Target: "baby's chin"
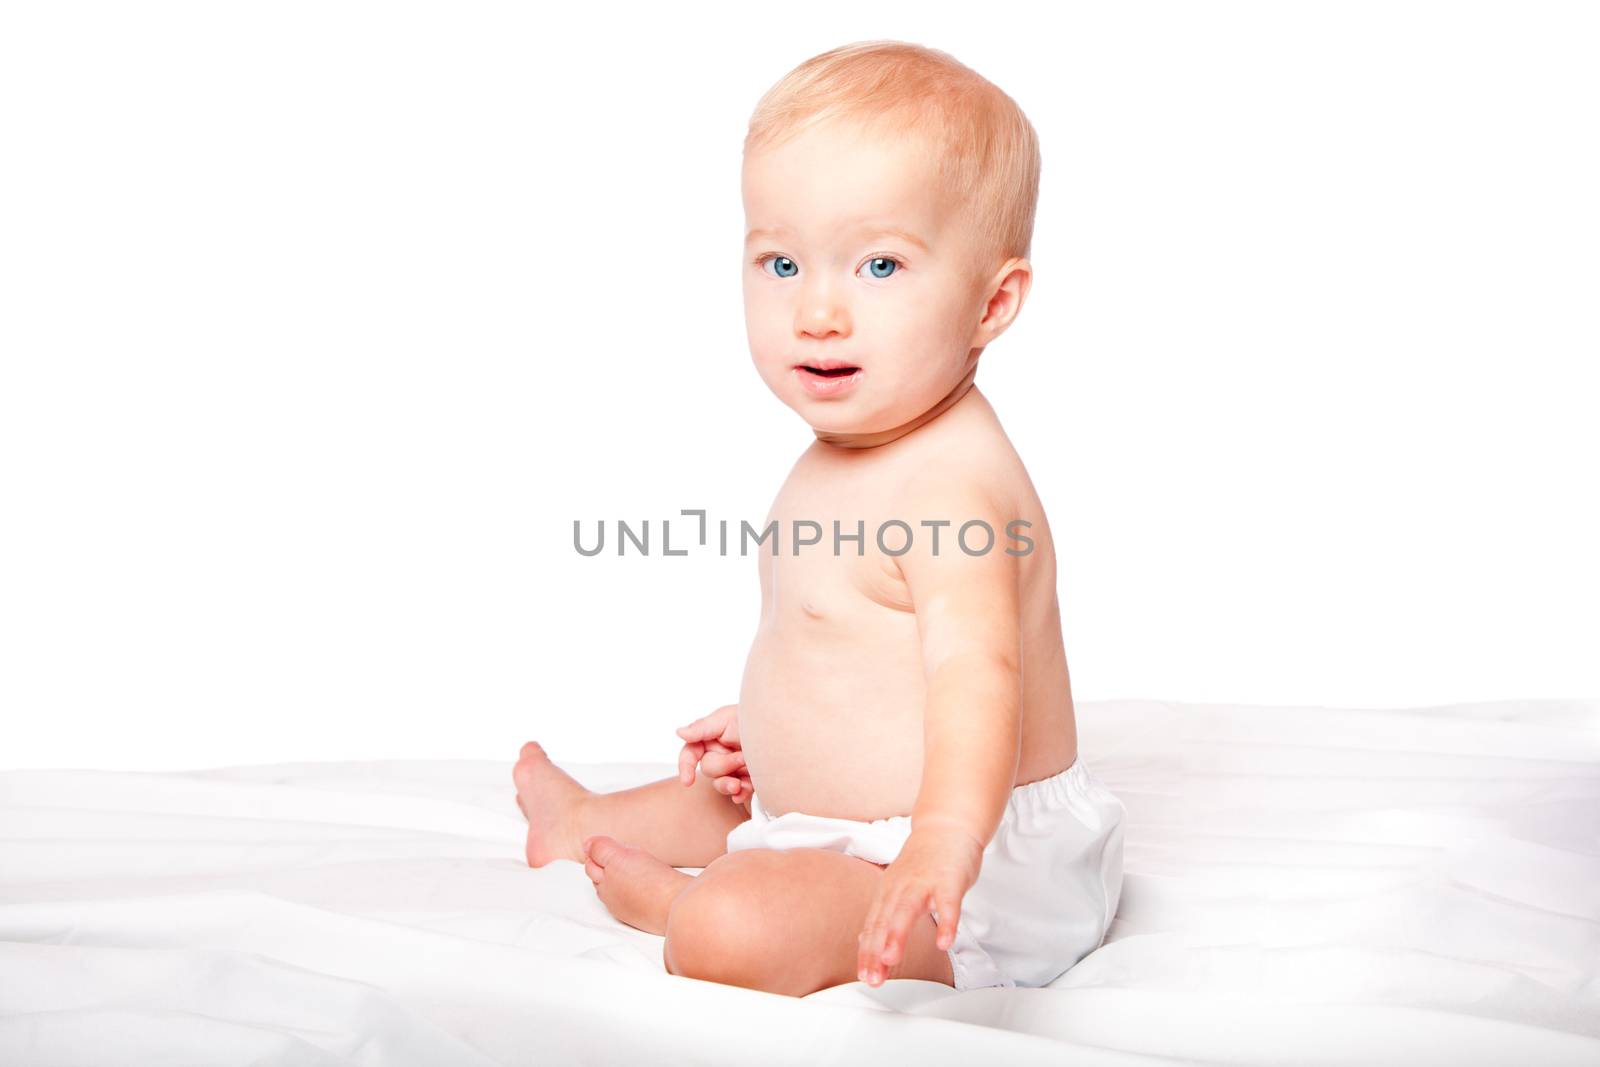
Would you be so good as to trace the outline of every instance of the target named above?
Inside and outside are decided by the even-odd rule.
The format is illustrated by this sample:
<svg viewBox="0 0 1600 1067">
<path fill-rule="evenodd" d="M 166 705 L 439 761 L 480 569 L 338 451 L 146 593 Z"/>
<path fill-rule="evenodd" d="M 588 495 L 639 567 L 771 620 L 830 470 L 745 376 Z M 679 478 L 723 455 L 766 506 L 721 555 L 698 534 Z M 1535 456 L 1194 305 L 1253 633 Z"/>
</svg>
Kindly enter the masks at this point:
<svg viewBox="0 0 1600 1067">
<path fill-rule="evenodd" d="M 798 412 L 814 432 L 847 435 L 871 435 L 894 429 L 915 416 L 911 415 L 897 419 L 891 416 L 865 417 L 854 416 L 838 412 L 827 413 L 829 417 L 820 417 L 816 411 L 802 410 Z"/>
<path fill-rule="evenodd" d="M 813 410 L 809 410 L 805 407 L 799 407 L 796 411 L 813 431 L 832 433 L 856 433 L 873 432 L 860 420 L 841 416 L 831 413 L 824 416 Z"/>
<path fill-rule="evenodd" d="M 780 396 L 784 403 L 813 429 L 831 432 L 846 433 L 871 432 L 863 429 L 876 420 L 874 414 L 863 409 L 857 397 L 846 397 L 824 400 L 801 395 L 797 396 Z"/>
</svg>

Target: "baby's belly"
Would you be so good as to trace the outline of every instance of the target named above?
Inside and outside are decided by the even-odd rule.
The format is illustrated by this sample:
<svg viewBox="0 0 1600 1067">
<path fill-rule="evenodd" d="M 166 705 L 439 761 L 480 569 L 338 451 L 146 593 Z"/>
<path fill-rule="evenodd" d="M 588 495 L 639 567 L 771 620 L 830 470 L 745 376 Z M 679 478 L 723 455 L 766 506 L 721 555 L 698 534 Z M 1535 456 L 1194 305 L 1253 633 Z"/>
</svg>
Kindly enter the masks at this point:
<svg viewBox="0 0 1600 1067">
<path fill-rule="evenodd" d="M 763 620 L 747 659 L 739 700 L 740 736 L 752 782 L 763 808 L 775 816 L 791 811 L 864 821 L 911 813 L 921 780 L 923 713 L 926 689 L 914 617 L 908 613 L 881 626 L 847 632 L 801 623 Z"/>
</svg>

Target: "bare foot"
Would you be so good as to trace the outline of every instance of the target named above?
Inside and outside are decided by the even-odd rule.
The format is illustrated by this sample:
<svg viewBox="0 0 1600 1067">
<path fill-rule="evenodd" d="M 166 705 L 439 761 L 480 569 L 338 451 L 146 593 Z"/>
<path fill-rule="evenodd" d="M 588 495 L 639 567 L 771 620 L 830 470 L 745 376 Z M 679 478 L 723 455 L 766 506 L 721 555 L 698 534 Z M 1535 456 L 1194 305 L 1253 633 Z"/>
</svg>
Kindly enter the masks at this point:
<svg viewBox="0 0 1600 1067">
<path fill-rule="evenodd" d="M 530 867 L 541 867 L 557 859 L 567 859 L 580 863 L 585 862 L 579 835 L 578 809 L 590 792 L 568 774 L 555 766 L 538 743 L 530 741 L 523 746 L 513 772 L 517 793 L 517 802 L 529 824 L 526 846 L 526 859 Z"/>
<path fill-rule="evenodd" d="M 585 869 L 602 901 L 614 917 L 628 925 L 652 934 L 665 935 L 668 912 L 677 895 L 693 879 L 641 849 L 623 845 L 604 834 L 585 838 L 582 844 L 587 854 Z"/>
</svg>

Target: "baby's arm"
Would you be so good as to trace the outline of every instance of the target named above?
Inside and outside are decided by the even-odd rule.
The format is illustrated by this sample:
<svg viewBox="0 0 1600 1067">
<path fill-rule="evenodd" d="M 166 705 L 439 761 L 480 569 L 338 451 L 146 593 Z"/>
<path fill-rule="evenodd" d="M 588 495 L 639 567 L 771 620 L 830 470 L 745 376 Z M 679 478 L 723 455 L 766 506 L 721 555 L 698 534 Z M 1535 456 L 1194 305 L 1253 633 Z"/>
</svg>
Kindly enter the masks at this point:
<svg viewBox="0 0 1600 1067">
<path fill-rule="evenodd" d="M 1021 689 L 1020 569 L 1017 557 L 1006 553 L 1005 516 L 978 486 L 962 491 L 940 490 L 927 506 L 914 509 L 925 518 L 949 518 L 952 525 L 939 528 L 939 554 L 934 555 L 929 527 L 917 526 L 912 550 L 897 559 L 916 608 L 927 687 L 921 785 L 911 818 L 912 833 L 887 871 L 860 937 L 858 971 L 874 986 L 903 953 L 905 939 L 914 921 L 931 907 L 938 912 L 938 946 L 945 950 L 954 939 L 961 898 L 976 880 L 983 850 L 995 833 L 1010 796 L 1020 758 L 1022 698 Z M 988 552 L 973 556 L 963 551 L 955 537 L 962 523 L 975 518 L 987 521 L 996 536 Z M 986 540 L 980 527 L 973 527 L 967 542 L 977 548 Z"/>
</svg>

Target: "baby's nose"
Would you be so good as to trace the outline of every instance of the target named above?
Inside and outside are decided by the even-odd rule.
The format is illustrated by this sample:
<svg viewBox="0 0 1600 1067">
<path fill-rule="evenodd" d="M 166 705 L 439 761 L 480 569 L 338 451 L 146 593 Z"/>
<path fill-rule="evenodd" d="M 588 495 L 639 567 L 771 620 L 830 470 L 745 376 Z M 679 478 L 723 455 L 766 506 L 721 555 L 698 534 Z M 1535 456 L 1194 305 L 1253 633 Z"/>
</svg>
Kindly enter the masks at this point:
<svg viewBox="0 0 1600 1067">
<path fill-rule="evenodd" d="M 833 304 L 816 303 L 801 311 L 797 324 L 797 332 L 804 336 L 820 339 L 831 337 L 842 337 L 848 335 L 848 318 L 842 309 Z"/>
<path fill-rule="evenodd" d="M 801 290 L 799 303 L 796 309 L 796 330 L 799 335 L 818 338 L 847 335 L 849 331 L 849 316 L 838 287 L 826 281 L 819 281 L 813 278 L 808 281 Z"/>
</svg>

